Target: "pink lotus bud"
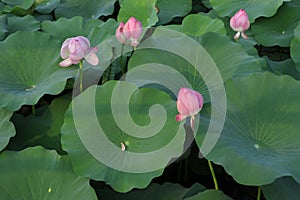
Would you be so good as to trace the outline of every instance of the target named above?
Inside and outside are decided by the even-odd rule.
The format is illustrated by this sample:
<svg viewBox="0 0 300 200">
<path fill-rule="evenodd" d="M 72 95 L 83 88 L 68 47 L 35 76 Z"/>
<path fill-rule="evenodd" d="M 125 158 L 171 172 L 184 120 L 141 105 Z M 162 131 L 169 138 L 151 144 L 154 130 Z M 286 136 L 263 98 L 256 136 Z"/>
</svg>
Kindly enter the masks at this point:
<svg viewBox="0 0 300 200">
<path fill-rule="evenodd" d="M 233 39 L 237 40 L 241 34 L 244 39 L 248 39 L 247 35 L 243 32 L 250 28 L 250 21 L 249 21 L 247 13 L 242 9 L 240 9 L 230 20 L 230 26 L 233 30 L 237 32 Z"/>
<path fill-rule="evenodd" d="M 122 22 L 120 24 L 117 30 L 116 31 L 116 36 L 120 43 L 125 44 L 129 44 L 134 47 L 138 46 L 139 42 L 138 41 L 141 36 L 142 32 L 142 23 L 134 18 L 135 17 L 131 17 L 125 24 Z"/>
<path fill-rule="evenodd" d="M 202 95 L 198 92 L 188 88 L 181 88 L 179 91 L 177 99 L 177 109 L 179 113 L 180 114 L 176 115 L 176 121 L 181 121 L 185 119 L 186 117 L 190 116 L 191 118 L 191 126 L 193 130 L 193 128 L 194 116 L 198 114 L 202 108 L 204 101 Z"/>
<path fill-rule="evenodd" d="M 126 38 L 124 34 L 124 25 L 126 25 L 122 22 L 121 22 L 116 30 L 116 37 L 120 43 L 125 44 L 126 44 Z"/>
<path fill-rule="evenodd" d="M 64 60 L 59 63 L 59 65 L 63 67 L 67 67 L 73 64 L 77 64 L 83 59 L 84 59 L 89 63 L 92 65 L 97 65 L 99 61 L 97 55 L 94 53 L 96 53 L 98 49 L 97 47 L 91 48 L 90 47 L 90 43 L 88 39 L 82 36 L 78 36 L 78 37 L 69 38 L 64 41 L 61 48 L 60 54 L 61 56 Z"/>
</svg>

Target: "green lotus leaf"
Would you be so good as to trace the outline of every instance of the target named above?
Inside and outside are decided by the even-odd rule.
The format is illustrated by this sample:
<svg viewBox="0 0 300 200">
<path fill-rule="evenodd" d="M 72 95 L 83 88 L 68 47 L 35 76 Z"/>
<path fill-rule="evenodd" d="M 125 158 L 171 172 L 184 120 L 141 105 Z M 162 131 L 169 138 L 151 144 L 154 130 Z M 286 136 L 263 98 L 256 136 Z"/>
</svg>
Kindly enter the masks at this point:
<svg viewBox="0 0 300 200">
<path fill-rule="evenodd" d="M 173 18 L 178 17 L 182 17 L 186 15 L 191 11 L 192 7 L 192 0 L 176 0 L 178 1 L 170 0 L 157 0 L 156 4 L 156 8 L 158 9 L 159 24 L 165 24 L 171 21 Z"/>
<path fill-rule="evenodd" d="M 34 13 L 33 12 L 33 6 L 35 1 L 33 0 L 3 0 L 4 4 L 5 5 L 3 9 L 1 9 L 2 11 L 2 13 L 12 13 L 19 16 L 23 16 Z"/>
<path fill-rule="evenodd" d="M 273 46 L 278 45 L 284 47 L 289 47 L 294 34 L 294 30 L 297 25 L 300 18 L 299 13 L 300 5 L 300 1 L 290 1 L 292 2 L 287 2 L 283 4 L 283 6 L 279 8 L 278 12 L 273 17 L 269 18 L 261 18 L 256 21 L 251 27 L 253 35 L 259 44 L 266 46 Z"/>
<path fill-rule="evenodd" d="M 33 0 L 3 0 L 1 1 L 7 4 L 7 5 L 14 6 L 21 8 L 25 10 L 27 10 L 33 5 L 35 1 Z"/>
<path fill-rule="evenodd" d="M 60 139 L 61 137 L 60 130 L 63 123 L 64 115 L 66 111 L 71 100 L 71 95 L 67 95 L 60 97 L 53 100 L 50 106 L 42 107 L 37 110 L 35 115 L 30 115 L 25 117 L 19 114 L 15 114 L 12 119 L 17 131 L 17 135 L 13 138 L 11 140 L 8 146 L 8 149 L 18 151 L 27 148 L 27 147 L 40 145 L 48 149 L 53 149 L 62 154 L 64 153 L 61 147 Z"/>
<path fill-rule="evenodd" d="M 144 188 L 150 183 L 151 179 L 162 174 L 163 170 L 172 158 L 180 156 L 183 152 L 185 136 L 185 130 L 179 123 L 175 121 L 175 115 L 177 114 L 176 103 L 169 95 L 156 89 L 150 88 L 138 89 L 136 85 L 126 82 L 107 81 L 103 86 L 91 86 L 81 94 L 74 99 L 65 115 L 64 124 L 62 128 L 62 147 L 69 155 L 72 161 L 74 170 L 81 176 L 103 181 L 112 186 L 114 190 L 121 192 L 126 192 L 134 188 Z"/>
<path fill-rule="evenodd" d="M 211 4 L 209 0 L 201 0 L 201 1 L 205 7 L 209 8 L 213 8 L 211 6 Z"/>
<path fill-rule="evenodd" d="M 226 37 L 220 35 L 216 33 L 208 33 L 202 37 L 201 36 L 200 42 L 212 57 L 216 64 L 219 68 L 224 80 L 225 81 L 234 76 L 243 76 L 258 72 L 261 72 L 262 68 L 266 67 L 266 63 L 265 63 L 264 59 L 253 56 L 248 55 L 244 47 L 232 41 Z"/>
<path fill-rule="evenodd" d="M 150 27 L 156 24 L 158 20 L 157 13 L 156 15 L 155 5 L 157 0 L 149 0 L 145 1 L 135 0 L 124 0 L 121 6 L 118 17 L 118 21 L 121 22 L 121 21 L 126 22 L 129 18 L 133 16 L 134 17 L 138 20 L 142 22 L 143 27 Z"/>
<path fill-rule="evenodd" d="M 283 176 L 290 175 L 298 182 L 300 182 L 300 151 L 299 147 L 300 135 L 298 134 L 300 117 L 299 113 L 300 109 L 300 93 L 294 92 L 300 90 L 300 83 L 294 79 L 288 76 L 279 76 L 269 73 L 255 74 L 245 77 L 234 78 L 226 83 L 227 107 L 226 118 L 223 130 L 216 144 L 213 148 L 206 156 L 207 159 L 211 160 L 215 163 L 223 166 L 228 174 L 232 175 L 238 183 L 246 185 L 262 185 L 271 183 L 277 178 Z M 204 111 L 200 120 L 200 126 L 202 130 L 198 131 L 196 138 L 198 146 L 202 145 L 203 137 L 210 118 Z"/>
<path fill-rule="evenodd" d="M 50 13 L 56 8 L 60 5 L 61 0 L 43 0 L 40 2 L 36 2 L 35 10 L 42 14 L 48 14 Z"/>
<path fill-rule="evenodd" d="M 0 164 L 1 168 L 0 177 L 0 186 L 1 198 L 6 200 L 23 199 L 39 200 L 68 199 L 87 199 L 96 200 L 97 198 L 95 193 L 89 185 L 89 180 L 85 178 L 81 178 L 76 175 L 72 169 L 71 162 L 67 156 L 60 156 L 54 151 L 45 150 L 41 147 L 36 147 L 34 148 L 29 148 L 20 152 L 9 151 L 5 151 L 0 154 Z"/>
<path fill-rule="evenodd" d="M 7 23 L 7 17 L 6 15 L 2 15 L 1 17 L 0 15 L 0 40 L 3 40 L 4 39 L 7 32 L 8 32 Z"/>
<path fill-rule="evenodd" d="M 78 16 L 70 19 L 65 18 L 61 18 L 56 21 L 44 21 L 42 24 L 42 31 L 49 33 L 56 38 L 62 41 L 68 38 L 73 37 L 79 36 L 79 35 L 87 37 L 90 41 L 92 46 L 97 45 L 105 39 L 110 36 L 114 34 L 117 27 L 118 26 L 115 20 L 108 20 L 107 22 L 103 22 L 99 20 L 86 20 L 82 17 Z"/>
<path fill-rule="evenodd" d="M 22 17 L 14 16 L 4 15 L 0 17 L 0 32 L 2 35 L 2 37 L 0 37 L 1 40 L 5 39 L 8 35 L 17 31 L 35 31 L 39 29 L 40 27 L 40 22 L 36 20 L 33 16 L 29 15 Z"/>
<path fill-rule="evenodd" d="M 240 9 L 244 9 L 247 13 L 250 21 L 252 24 L 255 20 L 255 19 L 262 16 L 269 17 L 273 16 L 276 12 L 279 7 L 283 4 L 284 0 L 270 0 L 258 1 L 242 0 L 238 1 L 234 0 L 210 0 L 211 5 L 216 12 L 217 12 L 219 16 L 223 17 L 227 16 L 231 17 Z"/>
<path fill-rule="evenodd" d="M 216 32 L 222 35 L 226 35 L 226 30 L 224 27 L 224 23 L 220 20 L 216 18 L 217 19 L 213 19 L 208 16 L 201 14 L 191 14 L 184 18 L 184 19 L 182 23 L 182 32 L 189 35 L 194 36 L 200 36 L 208 32 Z"/>
<path fill-rule="evenodd" d="M 33 16 L 29 15 L 27 15 L 23 17 L 12 16 L 7 18 L 7 25 L 9 34 L 13 33 L 17 31 L 35 31 L 39 29 L 40 29 L 40 22 L 36 20 Z"/>
<path fill-rule="evenodd" d="M 231 200 L 233 199 L 229 197 L 222 192 L 223 191 L 217 190 L 207 190 L 205 191 L 197 194 L 197 195 L 187 198 L 183 199 L 186 200 L 201 200 L 199 199 L 204 200 Z"/>
<path fill-rule="evenodd" d="M 267 200 L 295 200 L 299 198 L 300 194 L 300 184 L 296 182 L 293 178 L 289 177 L 281 177 L 283 178 L 276 179 L 274 183 L 270 184 L 271 185 L 262 186 L 262 189 L 263 193 Z"/>
<path fill-rule="evenodd" d="M 247 39 L 240 38 L 238 42 L 239 44 L 243 46 L 246 51 L 249 55 L 252 55 L 256 57 L 260 57 L 258 51 L 255 47 L 256 44 L 257 46 L 257 43 L 254 38 L 250 38 L 246 40 Z"/>
<path fill-rule="evenodd" d="M 3 10 L 5 12 L 11 12 L 20 15 L 25 15 L 31 12 L 30 10 L 29 10 L 32 5 L 33 7 L 34 1 L 35 0 L 3 0 L 3 1 L 6 5 Z"/>
<path fill-rule="evenodd" d="M 52 14 L 51 16 L 51 12 L 50 14 L 44 14 L 36 15 L 35 18 L 36 20 L 40 21 L 40 23 L 47 20 L 54 20 L 54 16 Z"/>
<path fill-rule="evenodd" d="M 300 54 L 299 56 L 300 48 L 300 23 L 298 23 L 298 24 L 294 31 L 294 36 L 291 42 L 290 48 L 290 52 L 292 60 L 294 61 L 299 72 L 300 70 Z"/>
<path fill-rule="evenodd" d="M 100 195 L 100 198 L 104 200 L 134 200 L 157 199 L 157 200 L 161 199 L 168 200 L 182 200 L 185 198 L 190 197 L 200 192 L 204 191 L 205 188 L 201 185 L 199 184 L 195 184 L 189 188 L 182 187 L 181 185 L 167 182 L 162 185 L 155 183 L 150 184 L 148 187 L 142 190 L 138 190 L 132 191 L 126 194 L 118 193 L 108 188 L 105 188 L 99 191 Z"/>
<path fill-rule="evenodd" d="M 114 9 L 114 4 L 116 0 L 84 0 L 86 1 L 78 0 L 61 0 L 61 2 L 59 6 L 55 9 L 55 14 L 56 18 L 64 17 L 69 18 L 71 18 L 77 16 L 81 16 L 87 19 L 97 19 L 101 16 L 107 16 L 113 13 Z"/>
<path fill-rule="evenodd" d="M 298 80 L 299 78 L 300 80 L 300 72 L 298 72 L 295 66 L 295 63 L 290 59 L 289 59 L 282 61 L 279 62 L 273 61 L 266 57 L 267 58 L 265 58 L 267 62 L 269 67 L 269 71 L 273 72 L 274 74 L 281 75 L 288 75 L 293 77 Z"/>
<path fill-rule="evenodd" d="M 8 143 L 11 136 L 12 138 L 15 134 L 15 129 L 13 123 L 12 123 L 9 121 L 13 113 L 11 112 L 1 108 L 0 111 L 0 120 L 1 118 L 0 125 L 0 151 L 2 151 Z"/>
<path fill-rule="evenodd" d="M 2 15 L 1 17 L 0 15 L 0 32 L 4 33 L 7 32 L 8 32 L 7 23 L 7 16 L 6 15 Z"/>
<path fill-rule="evenodd" d="M 61 43 L 47 34 L 39 32 L 17 32 L 12 34 L 2 42 L 0 44 L 0 52 L 1 56 L 0 65 L 0 107 L 3 107 L 8 110 L 13 111 L 18 110 L 23 104 L 33 105 L 45 94 L 57 94 L 64 90 L 64 88 L 67 79 L 75 76 L 77 70 L 75 67 L 63 68 L 57 64 L 60 60 L 59 55 Z"/>
</svg>

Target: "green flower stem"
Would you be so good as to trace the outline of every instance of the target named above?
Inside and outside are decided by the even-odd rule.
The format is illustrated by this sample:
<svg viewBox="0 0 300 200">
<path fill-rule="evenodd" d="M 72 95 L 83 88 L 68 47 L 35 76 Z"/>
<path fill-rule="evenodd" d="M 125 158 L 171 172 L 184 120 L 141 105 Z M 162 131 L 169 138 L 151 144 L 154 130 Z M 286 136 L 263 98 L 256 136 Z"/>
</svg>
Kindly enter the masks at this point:
<svg viewBox="0 0 300 200">
<path fill-rule="evenodd" d="M 120 65 L 122 73 L 122 76 L 125 72 L 125 66 L 121 65 L 123 64 L 123 58 L 124 48 L 124 44 L 122 44 L 120 58 Z"/>
<path fill-rule="evenodd" d="M 208 164 L 212 175 L 215 187 L 216 190 L 220 189 L 218 187 L 218 185 L 217 180 L 215 175 L 213 167 L 211 161 L 208 160 Z"/>
<path fill-rule="evenodd" d="M 35 115 L 36 114 L 36 110 L 34 105 L 32 105 L 32 115 Z"/>
<path fill-rule="evenodd" d="M 113 57 L 112 55 L 111 63 L 109 69 L 109 80 L 113 80 L 115 79 L 116 67 L 116 63 L 115 58 L 117 57 L 116 48 L 114 47 L 112 47 L 112 51 Z"/>
<path fill-rule="evenodd" d="M 258 187 L 257 200 L 260 200 L 261 194 L 261 190 L 260 186 Z"/>
<path fill-rule="evenodd" d="M 84 92 L 83 91 L 83 78 L 82 65 L 82 61 L 80 61 L 79 64 L 79 74 L 80 78 L 79 82 L 80 80 L 79 84 L 81 85 L 79 85 L 80 89 L 80 93 Z"/>
</svg>

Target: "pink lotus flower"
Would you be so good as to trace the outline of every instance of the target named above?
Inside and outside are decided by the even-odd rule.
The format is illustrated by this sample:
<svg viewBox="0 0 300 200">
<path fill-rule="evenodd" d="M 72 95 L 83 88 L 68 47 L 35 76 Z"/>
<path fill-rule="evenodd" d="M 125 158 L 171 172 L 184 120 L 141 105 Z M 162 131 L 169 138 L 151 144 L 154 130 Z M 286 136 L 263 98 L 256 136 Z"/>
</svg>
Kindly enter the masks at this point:
<svg viewBox="0 0 300 200">
<path fill-rule="evenodd" d="M 188 88 L 181 88 L 179 91 L 177 99 L 177 109 L 179 113 L 179 114 L 176 115 L 176 121 L 181 121 L 190 116 L 192 118 L 191 119 L 190 123 L 193 130 L 194 126 L 194 117 L 199 113 L 202 108 L 204 100 L 203 99 L 202 95 L 198 92 Z"/>
<path fill-rule="evenodd" d="M 240 37 L 241 34 L 244 39 L 248 39 L 247 35 L 243 32 L 250 28 L 250 21 L 249 21 L 247 13 L 242 9 L 240 9 L 232 18 L 231 16 L 230 22 L 230 26 L 234 31 L 238 31 L 237 32 L 234 37 L 235 41 L 236 40 Z"/>
<path fill-rule="evenodd" d="M 78 37 L 69 38 L 64 41 L 61 48 L 60 54 L 61 56 L 64 60 L 59 63 L 59 65 L 63 67 L 67 67 L 73 64 L 77 64 L 83 59 L 84 59 L 89 63 L 92 65 L 97 65 L 99 61 L 97 55 L 94 53 L 96 53 L 98 49 L 97 47 L 91 48 L 90 47 L 90 43 L 88 39 L 82 36 L 78 36 Z"/>
<path fill-rule="evenodd" d="M 138 41 L 141 36 L 142 32 L 142 23 L 134 18 L 135 17 L 132 17 L 124 24 L 122 21 L 119 25 L 119 26 L 116 31 L 116 37 L 119 41 L 120 43 L 133 46 L 134 47 L 138 46 L 139 42 Z"/>
</svg>

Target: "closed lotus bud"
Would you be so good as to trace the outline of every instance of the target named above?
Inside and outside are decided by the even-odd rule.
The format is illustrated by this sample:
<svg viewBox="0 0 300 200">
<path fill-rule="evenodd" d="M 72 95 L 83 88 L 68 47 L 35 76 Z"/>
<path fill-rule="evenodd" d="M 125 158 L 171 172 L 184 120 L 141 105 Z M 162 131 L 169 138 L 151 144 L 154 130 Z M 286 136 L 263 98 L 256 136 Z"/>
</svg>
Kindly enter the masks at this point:
<svg viewBox="0 0 300 200">
<path fill-rule="evenodd" d="M 83 59 L 84 59 L 89 63 L 92 65 L 97 65 L 99 61 L 97 55 L 94 53 L 96 53 L 98 49 L 97 47 L 91 48 L 90 47 L 90 43 L 88 39 L 82 36 L 78 36 L 78 37 L 69 38 L 64 41 L 61 48 L 60 54 L 61 56 L 64 60 L 58 64 L 63 67 L 67 67 L 73 64 L 77 64 Z"/>
<path fill-rule="evenodd" d="M 122 22 L 121 22 L 116 30 L 116 37 L 120 43 L 125 44 L 126 44 L 126 38 L 124 34 L 124 25 L 126 25 Z"/>
<path fill-rule="evenodd" d="M 250 25 L 250 21 L 249 21 L 247 13 L 242 9 L 240 9 L 232 18 L 231 16 L 230 22 L 230 26 L 233 30 L 237 32 L 234 37 L 235 40 L 237 40 L 241 34 L 244 39 L 248 39 L 247 35 L 243 32 L 249 29 Z"/>
<path fill-rule="evenodd" d="M 191 117 L 191 126 L 193 130 L 194 120 L 194 116 L 198 114 L 202 108 L 204 101 L 202 95 L 198 92 L 188 88 L 181 88 L 179 91 L 177 99 L 177 109 L 179 113 L 180 114 L 176 115 L 176 121 L 181 121 L 185 119 L 187 117 Z"/>
<path fill-rule="evenodd" d="M 137 47 L 139 43 L 138 41 L 140 38 L 143 30 L 142 27 L 142 23 L 138 20 L 133 17 L 132 17 L 124 24 L 125 23 L 121 22 L 117 30 L 116 31 L 116 37 L 119 41 L 120 43 L 124 44 L 128 44 L 134 47 Z"/>
</svg>

